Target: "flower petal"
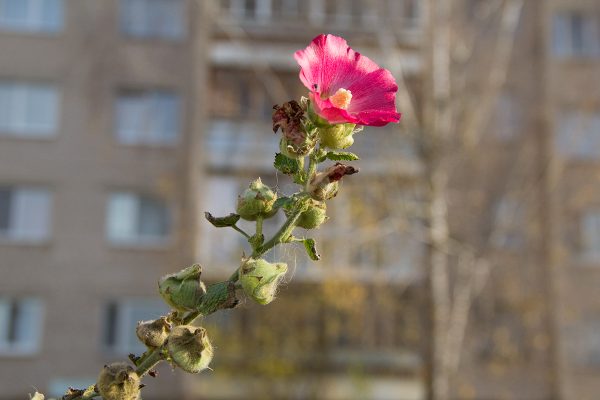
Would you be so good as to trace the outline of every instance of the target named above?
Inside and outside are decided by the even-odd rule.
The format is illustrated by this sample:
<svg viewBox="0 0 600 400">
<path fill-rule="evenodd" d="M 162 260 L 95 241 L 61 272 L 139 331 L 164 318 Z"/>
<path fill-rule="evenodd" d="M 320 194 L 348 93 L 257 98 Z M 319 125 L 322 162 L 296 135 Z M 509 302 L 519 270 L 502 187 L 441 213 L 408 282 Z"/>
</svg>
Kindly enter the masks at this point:
<svg viewBox="0 0 600 400">
<path fill-rule="evenodd" d="M 368 58 L 348 47 L 347 42 L 343 38 L 331 35 L 318 35 L 306 49 L 297 51 L 294 56 L 301 67 L 300 78 L 303 83 L 310 91 L 310 95 L 315 112 L 332 124 L 343 123 L 352 123 L 364 125 L 383 126 L 390 122 L 399 122 L 400 114 L 396 112 L 395 98 L 398 88 L 391 73 L 385 69 L 381 68 Z M 346 89 L 353 95 L 347 109 L 338 108 L 331 103 L 329 97 L 335 94 L 339 89 Z"/>
<path fill-rule="evenodd" d="M 347 88 L 364 75 L 380 68 L 373 61 L 350 48 L 345 39 L 332 35 L 325 35 L 321 34 L 315 38 L 306 49 L 297 51 L 294 56 L 301 67 L 300 78 L 304 85 L 311 91 L 319 94 L 323 97 L 328 97 L 341 88 Z"/>
</svg>

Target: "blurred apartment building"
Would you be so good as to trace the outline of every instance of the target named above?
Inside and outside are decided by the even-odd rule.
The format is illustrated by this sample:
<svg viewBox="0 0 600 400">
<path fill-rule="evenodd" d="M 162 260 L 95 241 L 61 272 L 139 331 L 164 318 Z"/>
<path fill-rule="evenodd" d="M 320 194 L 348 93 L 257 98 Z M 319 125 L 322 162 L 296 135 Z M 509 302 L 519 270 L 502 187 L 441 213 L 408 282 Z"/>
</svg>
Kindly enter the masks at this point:
<svg viewBox="0 0 600 400">
<path fill-rule="evenodd" d="M 272 106 L 304 94 L 292 55 L 321 31 L 344 35 L 353 46 L 399 75 L 401 69 L 418 100 L 425 11 L 419 0 L 103 0 L 0 0 L 0 399 L 21 399 L 35 388 L 57 396 L 69 385 L 84 386 L 93 382 L 100 365 L 140 350 L 132 330 L 138 320 L 159 316 L 165 310 L 155 291 L 157 277 L 194 262 L 203 263 L 208 280 L 225 279 L 238 262 L 244 242 L 229 231 L 216 230 L 201 220 L 202 210 L 225 215 L 233 210 L 237 194 L 257 175 L 286 194 L 293 190 L 285 177 L 272 174 L 271 161 L 278 144 L 269 122 Z M 421 279 L 422 244 L 415 236 L 419 221 L 394 219 L 399 206 L 418 196 L 420 165 L 408 134 L 392 126 L 358 136 L 354 149 L 360 156 L 361 175 L 348 181 L 328 212 L 333 219 L 317 233 L 323 261 L 310 263 L 300 249 L 271 255 L 285 258 L 293 267 L 293 280 L 266 311 L 244 302 L 241 310 L 215 315 L 209 328 L 217 348 L 213 373 L 189 377 L 164 367 L 158 380 L 148 380 L 148 398 L 293 398 L 422 399 L 424 394 L 420 348 L 422 311 L 418 307 Z M 515 79 L 501 95 L 496 110 L 502 125 L 496 142 L 504 147 L 526 134 L 546 145 L 538 152 L 549 207 L 542 216 L 552 224 L 537 233 L 539 273 L 531 278 L 537 282 L 548 264 L 558 312 L 556 316 L 558 364 L 533 355 L 507 367 L 479 367 L 489 346 L 475 341 L 473 357 L 467 357 L 456 391 L 456 399 L 556 399 L 548 377 L 555 370 L 563 398 L 591 399 L 597 391 L 600 362 L 600 309 L 596 295 L 600 239 L 600 193 L 592 190 L 597 179 L 600 125 L 600 7 L 595 1 L 527 1 L 522 24 L 515 62 L 529 82 Z M 526 103 L 540 106 L 528 123 L 521 124 Z M 512 211 L 510 200 L 499 207 L 498 214 Z M 476 9 L 486 0 L 464 2 Z M 546 353 L 549 346 L 541 344 L 534 353 Z M 376 228 L 384 220 L 394 221 L 382 230 Z M 355 233 L 357 219 L 364 228 Z"/>
</svg>

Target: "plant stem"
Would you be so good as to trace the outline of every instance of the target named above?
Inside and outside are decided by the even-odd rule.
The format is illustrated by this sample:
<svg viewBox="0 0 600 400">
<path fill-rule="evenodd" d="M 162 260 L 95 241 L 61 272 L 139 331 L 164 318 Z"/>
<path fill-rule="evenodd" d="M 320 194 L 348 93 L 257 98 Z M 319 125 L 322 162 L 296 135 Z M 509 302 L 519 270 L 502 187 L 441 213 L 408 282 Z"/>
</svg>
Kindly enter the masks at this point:
<svg viewBox="0 0 600 400">
<path fill-rule="evenodd" d="M 252 237 L 240 228 L 235 225 L 232 225 L 231 228 L 232 228 L 240 233 L 248 239 Z"/>
<path fill-rule="evenodd" d="M 252 256 L 253 258 L 261 256 L 274 247 L 279 244 L 289 236 L 296 225 L 296 223 L 300 216 L 303 211 L 301 208 L 299 208 L 293 212 L 282 226 L 274 235 L 270 240 L 266 242 L 256 250 L 253 252 Z"/>
<path fill-rule="evenodd" d="M 309 158 L 309 163 L 307 173 L 306 181 L 304 187 L 305 191 L 307 191 L 310 184 L 312 178 L 315 173 L 317 168 L 317 164 L 315 159 L 311 155 Z"/>
<path fill-rule="evenodd" d="M 137 374 L 141 377 L 147 373 L 157 364 L 163 359 L 160 348 L 150 350 L 149 356 L 143 360 L 140 364 L 136 370 Z"/>
<path fill-rule="evenodd" d="M 258 236 L 262 235 L 263 225 L 264 218 L 262 215 L 258 215 L 256 221 L 256 233 L 255 231 L 256 236 Z"/>
</svg>

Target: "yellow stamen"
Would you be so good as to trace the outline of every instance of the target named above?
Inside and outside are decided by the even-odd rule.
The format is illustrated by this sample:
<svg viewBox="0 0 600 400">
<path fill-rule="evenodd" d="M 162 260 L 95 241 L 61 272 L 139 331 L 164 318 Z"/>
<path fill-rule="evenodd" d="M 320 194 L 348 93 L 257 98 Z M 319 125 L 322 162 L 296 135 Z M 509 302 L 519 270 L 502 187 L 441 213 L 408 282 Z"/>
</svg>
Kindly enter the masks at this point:
<svg viewBox="0 0 600 400">
<path fill-rule="evenodd" d="M 334 106 L 341 109 L 347 109 L 349 105 L 352 98 L 352 92 L 346 89 L 341 88 L 333 95 L 329 99 Z"/>
</svg>

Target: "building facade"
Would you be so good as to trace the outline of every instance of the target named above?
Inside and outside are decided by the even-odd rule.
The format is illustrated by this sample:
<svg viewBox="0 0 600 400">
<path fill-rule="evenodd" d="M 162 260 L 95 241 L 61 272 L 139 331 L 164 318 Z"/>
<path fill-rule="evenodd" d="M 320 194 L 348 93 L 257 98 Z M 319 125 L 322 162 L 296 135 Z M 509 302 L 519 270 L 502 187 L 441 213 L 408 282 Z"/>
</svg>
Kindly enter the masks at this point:
<svg viewBox="0 0 600 400">
<path fill-rule="evenodd" d="M 156 293 L 157 277 L 199 261 L 208 280 L 225 279 L 239 262 L 245 241 L 202 220 L 203 210 L 222 215 L 234 211 L 236 195 L 258 176 L 284 194 L 294 190 L 286 177 L 273 174 L 271 164 L 279 143 L 270 126 L 272 106 L 303 95 L 292 54 L 321 32 L 334 33 L 405 80 L 418 106 L 422 103 L 426 5 L 420 0 L 0 0 L 0 333 L 0 399 L 20 399 L 36 389 L 56 397 L 68 387 L 92 384 L 101 365 L 141 351 L 133 333 L 134 323 L 166 312 Z M 500 93 L 493 122 L 497 132 L 484 144 L 507 154 L 526 147 L 528 167 L 539 185 L 526 201 L 514 190 L 494 207 L 500 226 L 490 240 L 495 268 L 483 294 L 474 305 L 459 372 L 452 380 L 455 399 L 594 399 L 598 383 L 599 316 L 595 297 L 600 229 L 597 194 L 592 189 L 597 173 L 600 90 L 600 9 L 595 0 L 525 2 L 510 68 L 514 74 Z M 217 347 L 213 372 L 191 377 L 162 367 L 159 379 L 147 381 L 146 398 L 233 399 L 249 398 L 420 399 L 425 397 L 424 364 L 419 354 L 426 334 L 422 306 L 423 219 L 414 209 L 422 197 L 421 162 L 411 134 L 403 124 L 358 135 L 353 150 L 360 155 L 360 174 L 347 181 L 328 211 L 332 220 L 315 234 L 324 259 L 313 265 L 299 249 L 274 253 L 292 266 L 293 277 L 267 311 L 244 301 L 239 309 L 214 315 L 205 322 Z M 462 207 L 454 224 L 465 241 L 480 231 L 466 229 L 473 208 Z M 465 1 L 467 25 L 488 8 L 487 1 Z M 492 171 L 512 163 L 508 157 L 486 166 Z M 280 219 L 274 218 L 264 229 L 272 230 Z"/>
</svg>

